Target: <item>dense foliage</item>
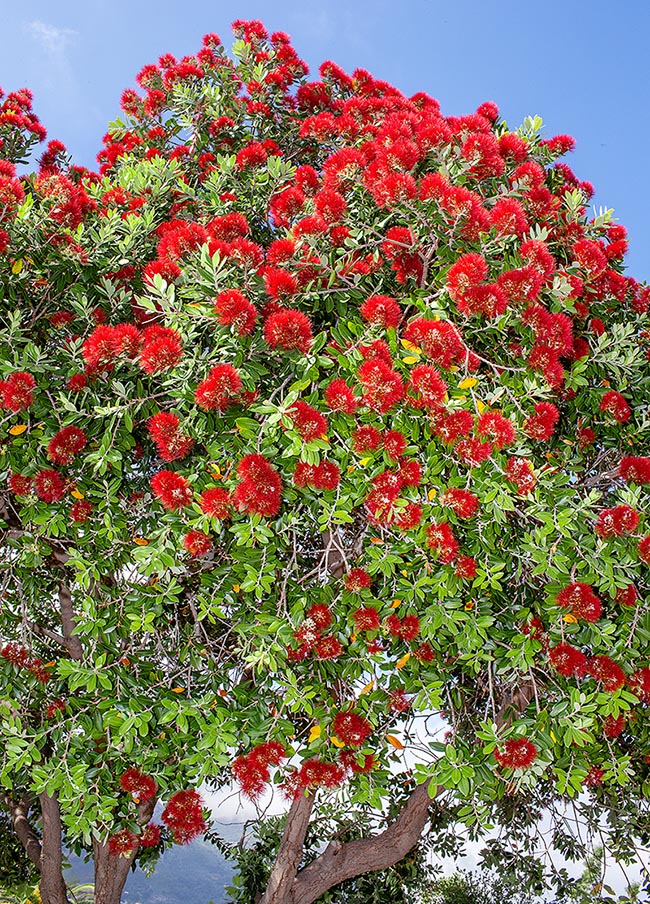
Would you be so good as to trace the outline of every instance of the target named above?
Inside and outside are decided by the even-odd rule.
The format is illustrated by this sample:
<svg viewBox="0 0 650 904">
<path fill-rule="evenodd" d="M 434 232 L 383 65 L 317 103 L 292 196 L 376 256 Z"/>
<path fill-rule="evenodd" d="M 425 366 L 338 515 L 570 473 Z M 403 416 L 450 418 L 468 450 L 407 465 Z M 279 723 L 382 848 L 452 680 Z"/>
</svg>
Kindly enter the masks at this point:
<svg viewBox="0 0 650 904">
<path fill-rule="evenodd" d="M 232 781 L 253 801 L 277 784 L 289 800 L 333 796 L 381 812 L 398 767 L 428 787 L 446 821 L 480 835 L 498 821 L 516 841 L 535 829 L 542 809 L 565 804 L 603 831 L 618 856 L 630 858 L 648 831 L 650 671 L 649 565 L 649 289 L 622 273 L 627 233 L 606 211 L 589 219 L 590 186 L 557 160 L 574 146 L 568 135 L 544 140 L 538 117 L 512 132 L 490 102 L 464 117 L 446 117 L 428 94 L 407 96 L 359 69 L 350 76 L 328 61 L 314 82 L 284 34 L 267 35 L 260 23 L 236 23 L 233 59 L 210 34 L 197 56 L 145 66 L 121 101 L 127 121 L 110 124 L 95 173 L 73 166 L 60 142 L 51 141 L 31 176 L 15 169 L 44 136 L 27 91 L 6 95 L 0 106 L 0 384 L 3 545 L 0 620 L 0 783 L 8 811 L 23 798 L 37 823 L 44 802 L 56 802 L 68 846 L 114 862 L 151 861 L 167 843 L 189 841 L 207 828 L 197 787 Z M 579 835 L 558 819 L 553 842 L 570 856 L 580 849 Z M 149 822 L 156 799 L 163 802 L 162 822 Z"/>
</svg>

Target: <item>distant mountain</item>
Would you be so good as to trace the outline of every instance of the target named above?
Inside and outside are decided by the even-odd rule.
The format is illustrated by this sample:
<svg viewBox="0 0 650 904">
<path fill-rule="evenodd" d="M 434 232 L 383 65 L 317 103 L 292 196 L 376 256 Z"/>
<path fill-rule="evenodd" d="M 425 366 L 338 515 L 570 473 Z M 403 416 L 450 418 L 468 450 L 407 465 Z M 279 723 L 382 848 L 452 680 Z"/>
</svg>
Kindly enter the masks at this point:
<svg viewBox="0 0 650 904">
<path fill-rule="evenodd" d="M 214 846 L 204 841 L 197 841 L 188 846 L 171 846 L 160 859 L 153 877 L 148 877 L 139 869 L 129 875 L 123 896 L 123 904 L 209 904 L 226 904 L 225 887 L 230 884 L 234 870 Z M 77 857 L 70 857 L 72 867 L 66 877 L 70 881 L 86 883 L 93 881 L 92 863 L 85 863 Z"/>
</svg>

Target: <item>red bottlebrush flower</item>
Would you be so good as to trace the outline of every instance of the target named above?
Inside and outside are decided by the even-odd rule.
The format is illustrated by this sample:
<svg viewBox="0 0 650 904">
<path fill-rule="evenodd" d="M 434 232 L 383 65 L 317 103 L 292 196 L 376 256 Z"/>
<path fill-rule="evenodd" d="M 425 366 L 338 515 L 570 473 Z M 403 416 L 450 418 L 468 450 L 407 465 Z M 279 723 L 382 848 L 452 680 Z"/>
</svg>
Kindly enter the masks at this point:
<svg viewBox="0 0 650 904">
<path fill-rule="evenodd" d="M 64 497 L 66 490 L 66 486 L 64 480 L 58 472 L 52 469 L 41 469 L 34 478 L 34 487 L 37 497 L 47 503 L 60 501 Z"/>
<path fill-rule="evenodd" d="M 26 372 L 14 372 L 4 381 L 0 382 L 0 403 L 2 407 L 15 413 L 26 409 L 33 403 L 36 380 L 32 375 Z"/>
<path fill-rule="evenodd" d="M 498 236 L 502 236 L 515 235 L 520 236 L 528 231 L 529 225 L 524 208 L 518 201 L 512 198 L 499 198 L 490 212 L 490 221 Z"/>
<path fill-rule="evenodd" d="M 362 317 L 366 322 L 379 325 L 386 329 L 397 327 L 402 317 L 402 311 L 397 301 L 393 297 L 382 295 L 372 295 L 360 306 L 360 313 Z"/>
<path fill-rule="evenodd" d="M 650 667 L 641 667 L 634 672 L 627 680 L 631 691 L 645 704 L 650 704 Z"/>
<path fill-rule="evenodd" d="M 608 262 L 602 243 L 586 239 L 575 242 L 571 249 L 576 262 L 586 273 L 586 278 L 593 279 L 601 274 L 607 267 Z"/>
<path fill-rule="evenodd" d="M 605 690 L 609 692 L 614 692 L 624 685 L 626 678 L 625 673 L 621 667 L 608 656 L 602 655 L 591 658 L 588 663 L 587 668 L 588 673 L 602 684 Z"/>
<path fill-rule="evenodd" d="M 633 482 L 641 485 L 650 483 L 650 457 L 637 457 L 629 456 L 623 458 L 620 463 L 619 472 L 622 479 L 629 483 Z"/>
<path fill-rule="evenodd" d="M 373 731 L 372 727 L 368 721 L 354 712 L 349 711 L 338 713 L 333 720 L 332 729 L 334 734 L 340 741 L 348 746 L 360 747 Z"/>
<path fill-rule="evenodd" d="M 631 413 L 630 406 L 622 395 L 615 391 L 608 391 L 602 396 L 599 406 L 601 411 L 608 413 L 619 423 L 625 423 L 630 419 Z"/>
<path fill-rule="evenodd" d="M 211 410 L 224 411 L 240 401 L 243 384 L 237 371 L 231 364 L 220 364 L 210 369 L 207 377 L 198 385 L 195 391 L 195 399 L 198 405 L 205 410 Z"/>
<path fill-rule="evenodd" d="M 232 504 L 231 495 L 226 489 L 215 487 L 205 490 L 200 497 L 200 505 L 203 512 L 210 517 L 220 520 L 224 520 L 228 518 L 230 514 L 230 509 Z"/>
<path fill-rule="evenodd" d="M 619 736 L 625 730 L 625 720 L 624 716 L 615 717 L 611 715 L 605 718 L 603 722 L 603 733 L 605 737 L 613 739 Z"/>
<path fill-rule="evenodd" d="M 192 556 L 197 558 L 206 555 L 213 547 L 213 542 L 210 536 L 199 530 L 191 530 L 183 537 L 183 545 L 185 549 Z"/>
<path fill-rule="evenodd" d="M 600 618 L 602 611 L 602 604 L 590 585 L 576 581 L 561 590 L 556 597 L 557 604 L 562 608 L 568 609 L 575 617 L 590 622 L 595 622 Z"/>
<path fill-rule="evenodd" d="M 284 786 L 287 796 L 294 799 L 310 787 L 325 787 L 331 789 L 338 787 L 343 781 L 345 777 L 345 770 L 338 764 L 324 762 L 317 759 L 311 759 L 304 762 L 300 770 L 288 779 Z"/>
<path fill-rule="evenodd" d="M 314 468 L 315 466 L 303 461 L 298 461 L 294 470 L 293 479 L 295 486 L 299 488 L 303 488 L 309 486 L 313 486 Z"/>
<path fill-rule="evenodd" d="M 191 486 L 186 478 L 175 472 L 168 470 L 161 470 L 152 476 L 150 482 L 152 491 L 167 510 L 174 511 L 192 503 L 193 493 Z"/>
<path fill-rule="evenodd" d="M 496 448 L 500 450 L 514 443 L 516 436 L 514 425 L 511 420 L 498 412 L 485 412 L 479 416 L 477 423 L 477 431 L 480 435 L 485 436 L 492 440 Z"/>
<path fill-rule="evenodd" d="M 296 350 L 305 353 L 309 352 L 313 339 L 311 321 L 304 313 L 295 309 L 285 309 L 272 314 L 267 319 L 264 325 L 264 337 L 269 346 L 285 351 Z"/>
<path fill-rule="evenodd" d="M 408 398 L 409 402 L 416 407 L 431 410 L 436 408 L 442 404 L 447 392 L 447 386 L 434 366 L 420 364 L 413 368 L 407 388 L 411 394 Z"/>
<path fill-rule="evenodd" d="M 549 150 L 553 156 L 561 156 L 575 149 L 575 140 L 572 136 L 562 134 L 551 137 L 553 138 L 543 140 L 540 144 Z"/>
<path fill-rule="evenodd" d="M 639 558 L 648 564 L 650 564 L 650 535 L 642 537 L 639 541 L 638 548 L 638 552 Z"/>
<path fill-rule="evenodd" d="M 0 656 L 17 668 L 28 668 L 31 658 L 27 649 L 14 642 L 10 642 L 0 649 Z"/>
<path fill-rule="evenodd" d="M 464 519 L 473 517 L 477 512 L 479 505 L 479 500 L 476 495 L 464 489 L 451 487 L 446 490 L 441 496 L 440 501 L 441 505 L 451 507 L 457 516 Z"/>
<path fill-rule="evenodd" d="M 148 823 L 145 827 L 139 839 L 141 848 L 153 848 L 159 846 L 161 839 L 161 829 L 159 825 L 152 823 Z"/>
<path fill-rule="evenodd" d="M 377 449 L 381 443 L 381 435 L 378 429 L 370 425 L 363 425 L 355 430 L 352 440 L 354 450 L 359 454 L 362 454 Z"/>
<path fill-rule="evenodd" d="M 402 508 L 398 508 L 394 513 L 393 522 L 395 527 L 399 530 L 404 531 L 413 530 L 418 527 L 422 520 L 423 516 L 423 511 L 422 506 L 417 503 L 409 502 Z"/>
<path fill-rule="evenodd" d="M 463 436 L 467 436 L 472 431 L 474 424 L 474 419 L 472 413 L 466 410 L 462 409 L 444 415 L 434 423 L 434 429 L 437 436 L 444 442 L 451 445 Z"/>
<path fill-rule="evenodd" d="M 353 614 L 353 620 L 357 631 L 361 633 L 376 630 L 380 627 L 381 621 L 379 613 L 374 607 L 368 606 L 357 608 Z"/>
<path fill-rule="evenodd" d="M 233 289 L 221 292 L 217 297 L 214 304 L 214 310 L 219 323 L 224 326 L 232 326 L 239 336 L 246 336 L 253 332 L 258 318 L 257 309 L 239 290 Z"/>
<path fill-rule="evenodd" d="M 407 446 L 407 439 L 403 434 L 395 430 L 388 430 L 383 438 L 383 448 L 392 459 L 399 459 L 403 454 Z"/>
<path fill-rule="evenodd" d="M 620 536 L 634 532 L 639 525 L 640 517 L 638 512 L 634 509 L 627 505 L 620 505 L 600 512 L 594 527 L 594 531 L 599 537 L 604 538 L 612 536 Z"/>
<path fill-rule="evenodd" d="M 240 461 L 237 471 L 238 476 L 242 479 L 233 493 L 233 501 L 236 506 L 249 513 L 269 517 L 276 515 L 280 510 L 282 499 L 282 481 L 280 475 L 263 456 L 256 454 L 250 454 Z"/>
<path fill-rule="evenodd" d="M 457 302 L 458 310 L 468 317 L 481 314 L 491 318 L 501 315 L 508 309 L 508 298 L 498 283 L 486 283 L 481 285 L 470 287 L 464 297 Z"/>
<path fill-rule="evenodd" d="M 583 781 L 584 785 L 588 787 L 593 787 L 600 786 L 603 781 L 605 773 L 603 769 L 592 765 L 588 771 Z"/>
<path fill-rule="evenodd" d="M 57 698 L 49 703 L 46 708 L 46 717 L 50 720 L 54 718 L 58 712 L 64 712 L 67 706 L 66 701 L 62 698 Z"/>
<path fill-rule="evenodd" d="M 263 144 L 258 142 L 250 142 L 247 146 L 243 148 L 237 153 L 236 160 L 236 167 L 241 170 L 261 166 L 267 162 L 267 152 Z"/>
<path fill-rule="evenodd" d="M 362 757 L 361 762 L 358 761 L 358 755 L 352 751 L 342 750 L 339 755 L 340 761 L 345 768 L 351 770 L 353 774 L 370 773 L 375 766 L 376 760 L 373 754 L 367 754 Z"/>
<path fill-rule="evenodd" d="M 193 790 L 184 790 L 176 793 L 170 798 L 161 815 L 162 821 L 173 834 L 175 842 L 179 844 L 187 844 L 203 833 L 207 828 L 202 809 L 203 802 L 199 793 Z"/>
<path fill-rule="evenodd" d="M 399 713 L 407 711 L 411 707 L 411 702 L 403 689 L 395 689 L 388 694 L 388 701 L 389 711 Z"/>
<path fill-rule="evenodd" d="M 179 428 L 180 422 L 177 416 L 170 412 L 159 412 L 147 420 L 147 429 L 155 444 L 160 458 L 168 462 L 183 458 L 189 453 L 194 441 L 188 436 L 182 433 Z"/>
<path fill-rule="evenodd" d="M 429 643 L 424 642 L 415 649 L 413 655 L 417 658 L 419 662 L 429 663 L 435 660 L 435 653 Z"/>
<path fill-rule="evenodd" d="M 450 267 L 447 276 L 447 290 L 456 303 L 463 300 L 470 289 L 478 285 L 487 279 L 488 269 L 485 259 L 479 254 L 472 253 L 463 255 Z"/>
<path fill-rule="evenodd" d="M 78 500 L 70 507 L 69 517 L 71 522 L 76 523 L 83 523 L 88 520 L 93 510 L 92 504 L 86 500 Z"/>
<path fill-rule="evenodd" d="M 395 614 L 391 614 L 386 620 L 386 626 L 390 634 L 407 641 L 412 640 L 420 634 L 420 625 L 419 618 L 415 615 L 411 614 L 401 618 Z"/>
<path fill-rule="evenodd" d="M 404 331 L 404 338 L 422 349 L 429 359 L 446 370 L 455 365 L 461 365 L 465 363 L 468 351 L 457 328 L 451 322 L 430 320 L 423 318 L 416 318 L 409 323 Z"/>
<path fill-rule="evenodd" d="M 585 674 L 588 661 L 587 657 L 578 649 L 567 643 L 562 643 L 549 650 L 549 658 L 553 666 L 561 675 L 568 676 L 576 675 L 581 676 Z"/>
<path fill-rule="evenodd" d="M 493 450 L 493 444 L 490 442 L 484 442 L 475 438 L 466 438 L 458 443 L 455 451 L 460 460 L 471 468 L 480 466 L 485 461 L 491 457 Z"/>
<path fill-rule="evenodd" d="M 406 461 L 402 461 L 399 468 L 399 476 L 402 483 L 406 486 L 419 486 L 421 482 L 423 474 L 422 468 L 418 461 L 414 460 L 410 460 Z"/>
<path fill-rule="evenodd" d="M 458 554 L 459 545 L 453 534 L 452 530 L 449 524 L 445 522 L 439 523 L 434 523 L 427 528 L 426 534 L 428 547 L 438 552 L 438 558 L 441 563 L 448 564 L 455 560 Z"/>
<path fill-rule="evenodd" d="M 537 480 L 534 474 L 531 462 L 524 458 L 511 457 L 508 461 L 506 468 L 505 475 L 506 479 L 516 485 L 518 493 L 522 495 L 526 495 L 532 491 L 536 484 Z"/>
<path fill-rule="evenodd" d="M 307 610 L 306 617 L 308 618 L 314 623 L 319 630 L 323 630 L 330 626 L 332 622 L 332 613 L 329 607 L 324 604 L 314 604 Z"/>
<path fill-rule="evenodd" d="M 151 376 L 174 367 L 181 360 L 183 352 L 183 344 L 180 336 L 174 329 L 158 326 L 149 326 L 143 332 L 143 342 L 138 360 L 141 368 Z"/>
<path fill-rule="evenodd" d="M 207 224 L 206 229 L 210 236 L 220 241 L 229 242 L 238 237 L 245 237 L 250 233 L 250 228 L 247 220 L 245 216 L 238 212 L 233 212 L 227 214 L 215 217 Z"/>
<path fill-rule="evenodd" d="M 276 301 L 281 298 L 289 297 L 295 295 L 298 290 L 298 284 L 296 278 L 285 270 L 277 268 L 267 267 L 264 273 L 264 279 L 266 291 L 271 298 Z"/>
<path fill-rule="evenodd" d="M 549 402 L 541 402 L 534 405 L 535 414 L 530 416 L 524 423 L 524 430 L 527 435 L 532 438 L 541 441 L 547 440 L 553 435 L 555 427 L 559 419 L 559 412 L 555 405 Z"/>
<path fill-rule="evenodd" d="M 593 444 L 596 438 L 596 434 L 592 429 L 587 427 L 579 430 L 577 435 L 578 439 L 578 447 L 581 451 Z"/>
<path fill-rule="evenodd" d="M 322 660 L 337 659 L 343 652 L 343 646 L 337 638 L 330 635 L 319 639 L 314 646 L 313 651 L 316 658 Z"/>
<path fill-rule="evenodd" d="M 145 801 L 155 797 L 157 790 L 157 786 L 155 780 L 150 776 L 131 766 L 120 776 L 120 787 L 124 791 L 132 794 L 141 801 Z"/>
<path fill-rule="evenodd" d="M 346 414 L 353 414 L 357 409 L 359 402 L 355 397 L 353 389 L 341 378 L 336 378 L 325 388 L 324 397 L 325 402 L 331 410 L 340 411 Z"/>
<path fill-rule="evenodd" d="M 537 749 L 534 744 L 525 738 L 514 738 L 506 741 L 503 747 L 495 749 L 494 754 L 496 760 L 502 768 L 520 769 L 529 768 L 536 760 L 538 753 Z"/>
<path fill-rule="evenodd" d="M 323 438 L 327 434 L 328 424 L 327 419 L 316 409 L 303 400 L 297 400 L 288 412 L 289 417 L 291 418 L 295 429 L 306 442 L 319 438 Z"/>
<path fill-rule="evenodd" d="M 73 374 L 66 383 L 66 387 L 73 392 L 80 392 L 88 385 L 88 379 L 86 375 L 81 373 L 77 374 Z"/>
<path fill-rule="evenodd" d="M 619 588 L 616 593 L 615 600 L 621 605 L 631 608 L 635 607 L 639 598 L 638 592 L 636 587 L 634 584 L 630 584 L 623 588 Z"/>
<path fill-rule="evenodd" d="M 358 593 L 362 590 L 370 588 L 372 581 L 372 579 L 368 572 L 361 568 L 352 568 L 345 577 L 345 584 L 346 588 L 349 592 Z"/>
<path fill-rule="evenodd" d="M 314 195 L 314 206 L 316 210 L 325 221 L 329 224 L 333 224 L 339 222 L 343 217 L 347 209 L 347 204 L 344 197 L 338 192 L 332 189 L 325 188 Z"/>
<path fill-rule="evenodd" d="M 399 403 L 404 395 L 404 386 L 401 376 L 382 360 L 376 359 L 371 359 L 364 362 L 359 368 L 358 377 L 363 389 L 362 402 L 373 410 L 383 414 L 387 413 Z"/>
<path fill-rule="evenodd" d="M 129 856 L 133 850 L 137 848 L 140 842 L 138 836 L 128 829 L 122 829 L 109 837 L 108 842 L 110 854 L 114 856 Z"/>
<path fill-rule="evenodd" d="M 456 576 L 462 579 L 472 580 L 476 577 L 477 569 L 477 563 L 473 557 L 466 555 L 462 555 L 456 560 L 455 571 Z"/>
<path fill-rule="evenodd" d="M 27 496 L 33 491 L 33 478 L 15 473 L 12 473 L 9 478 L 8 484 L 12 493 L 19 496 Z"/>
<path fill-rule="evenodd" d="M 333 462 L 327 461 L 323 461 L 313 467 L 310 481 L 313 489 L 330 491 L 336 489 L 339 485 L 341 476 L 339 467 Z"/>
</svg>

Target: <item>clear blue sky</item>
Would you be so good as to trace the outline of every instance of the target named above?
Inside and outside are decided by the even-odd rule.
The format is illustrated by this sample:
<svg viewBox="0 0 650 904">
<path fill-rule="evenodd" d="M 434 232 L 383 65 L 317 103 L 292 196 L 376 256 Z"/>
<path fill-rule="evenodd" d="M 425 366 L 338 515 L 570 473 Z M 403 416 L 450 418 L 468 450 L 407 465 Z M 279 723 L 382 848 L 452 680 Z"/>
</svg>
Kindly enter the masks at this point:
<svg viewBox="0 0 650 904">
<path fill-rule="evenodd" d="M 120 94 L 144 63 L 154 62 L 164 51 L 179 56 L 198 51 L 204 32 L 218 32 L 228 48 L 231 41 L 230 23 L 237 18 L 261 18 L 270 30 L 286 30 L 315 75 L 321 61 L 332 58 L 348 71 L 361 66 L 410 94 L 422 89 L 438 98 L 446 115 L 471 112 L 484 100 L 495 100 L 510 126 L 517 126 L 526 115 L 539 114 L 544 120 L 547 134 L 570 133 L 577 139 L 577 151 L 566 160 L 580 177 L 596 185 L 595 204 L 614 208 L 616 217 L 630 230 L 629 273 L 640 279 L 650 279 L 650 177 L 650 118 L 647 113 L 649 81 L 647 65 L 650 6 L 649 0 L 544 0 L 355 0 L 222 0 L 213 3 L 200 0 L 27 0 L 21 3 L 0 0 L 0 83 L 5 91 L 26 86 L 35 92 L 35 108 L 51 136 L 64 141 L 78 162 L 91 166 L 108 122 L 118 114 Z"/>
</svg>

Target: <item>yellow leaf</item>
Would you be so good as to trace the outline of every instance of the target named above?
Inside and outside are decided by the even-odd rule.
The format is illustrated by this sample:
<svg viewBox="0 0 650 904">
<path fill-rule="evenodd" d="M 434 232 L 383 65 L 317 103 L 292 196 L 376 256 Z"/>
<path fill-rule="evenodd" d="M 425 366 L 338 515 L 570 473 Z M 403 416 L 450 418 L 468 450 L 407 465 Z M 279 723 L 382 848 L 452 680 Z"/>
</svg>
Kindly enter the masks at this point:
<svg viewBox="0 0 650 904">
<path fill-rule="evenodd" d="M 221 469 L 217 466 L 212 470 L 210 472 L 211 476 L 218 480 L 223 476 L 222 473 Z"/>
<path fill-rule="evenodd" d="M 72 497 L 76 499 L 83 499 L 85 495 L 75 488 L 71 493 Z"/>
<path fill-rule="evenodd" d="M 359 463 L 360 465 L 365 467 L 372 459 L 371 457 L 365 457 L 362 459 L 360 459 Z"/>
<path fill-rule="evenodd" d="M 476 403 L 477 408 L 479 412 L 480 413 L 481 413 L 485 410 L 487 406 L 481 400 L 477 400 Z"/>
<path fill-rule="evenodd" d="M 384 544 L 384 540 L 380 538 L 371 538 L 370 542 L 376 545 L 382 545 Z"/>
<path fill-rule="evenodd" d="M 403 359 L 404 363 L 409 364 L 414 364 L 418 362 L 418 358 L 415 356 L 408 356 Z"/>
<path fill-rule="evenodd" d="M 475 604 L 473 600 L 471 600 L 465 603 L 464 609 L 467 611 L 471 611 L 474 607 Z"/>
<path fill-rule="evenodd" d="M 551 729 L 550 734 L 550 736 L 554 743 L 557 743 L 557 740 L 555 736 L 553 731 Z"/>
<path fill-rule="evenodd" d="M 407 664 L 412 654 L 408 652 L 398 660 L 395 667 L 399 670 L 403 668 Z"/>
<path fill-rule="evenodd" d="M 174 687 L 176 688 L 172 688 L 172 692 L 175 693 L 183 693 L 185 692 L 185 688 L 181 687 Z"/>
<path fill-rule="evenodd" d="M 421 355 L 422 352 L 420 348 L 415 344 L 406 339 L 400 339 L 401 343 L 404 348 L 413 354 L 417 355 Z"/>
<path fill-rule="evenodd" d="M 401 605 L 402 601 L 401 599 L 394 599 L 391 604 L 391 608 L 395 609 Z"/>
<path fill-rule="evenodd" d="M 469 377 L 461 381 L 458 385 L 458 389 L 468 389 L 473 387 L 478 384 L 478 379 Z"/>
<path fill-rule="evenodd" d="M 350 639 L 353 644 L 356 641 L 357 637 L 357 635 L 353 633 L 353 634 L 350 635 Z"/>
<path fill-rule="evenodd" d="M 430 501 L 434 499 L 436 499 L 435 498 L 437 494 L 437 489 L 435 488 L 431 488 L 428 492 L 427 496 Z"/>
<path fill-rule="evenodd" d="M 335 736 L 331 736 L 330 739 L 331 743 L 337 748 L 341 748 L 345 747 L 345 743 L 343 742 Z"/>
<path fill-rule="evenodd" d="M 237 593 L 240 591 L 240 585 L 236 584 L 234 585 L 233 586 L 233 591 Z"/>
<path fill-rule="evenodd" d="M 564 621 L 567 623 L 571 624 L 575 624 L 579 621 L 578 620 L 575 615 L 571 614 L 572 613 L 568 613 L 564 615 Z"/>
<path fill-rule="evenodd" d="M 308 743 L 311 743 L 320 738 L 322 730 L 320 726 L 312 726 L 309 736 Z"/>
<path fill-rule="evenodd" d="M 142 537 L 134 537 L 133 539 L 135 544 L 141 546 L 145 546 L 149 544 L 148 540 Z"/>
<path fill-rule="evenodd" d="M 387 733 L 386 739 L 395 749 L 399 750 L 403 750 L 404 746 L 400 740 L 396 737 Z"/>
<path fill-rule="evenodd" d="M 18 258 L 13 264 L 11 269 L 13 274 L 16 275 L 20 273 L 23 267 L 23 260 Z"/>
<path fill-rule="evenodd" d="M 9 433 L 14 436 L 20 435 L 28 429 L 26 424 L 18 424 L 10 428 Z"/>
<path fill-rule="evenodd" d="M 373 688 L 374 688 L 375 684 L 374 678 L 361 690 L 360 695 L 365 695 L 369 693 Z"/>
</svg>

